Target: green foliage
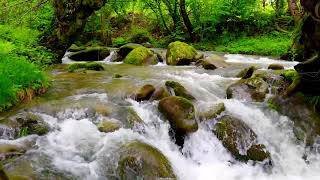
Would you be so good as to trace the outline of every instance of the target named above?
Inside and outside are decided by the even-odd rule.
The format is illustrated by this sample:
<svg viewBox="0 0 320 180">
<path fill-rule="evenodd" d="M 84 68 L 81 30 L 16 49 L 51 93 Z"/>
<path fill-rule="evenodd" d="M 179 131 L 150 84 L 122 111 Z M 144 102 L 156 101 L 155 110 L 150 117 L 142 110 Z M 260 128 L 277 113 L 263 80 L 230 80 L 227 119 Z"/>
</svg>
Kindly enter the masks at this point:
<svg viewBox="0 0 320 180">
<path fill-rule="evenodd" d="M 128 43 L 126 39 L 122 37 L 119 37 L 113 40 L 113 46 L 115 47 L 119 47 Z"/>
<path fill-rule="evenodd" d="M 151 36 L 149 32 L 145 29 L 137 27 L 132 27 L 130 32 L 128 33 L 130 34 L 129 41 L 136 43 L 141 43 L 150 42 L 151 38 L 150 38 Z"/>
<path fill-rule="evenodd" d="M 18 137 L 24 137 L 28 135 L 28 127 L 24 127 L 22 128 L 21 128 L 19 132 Z"/>
</svg>

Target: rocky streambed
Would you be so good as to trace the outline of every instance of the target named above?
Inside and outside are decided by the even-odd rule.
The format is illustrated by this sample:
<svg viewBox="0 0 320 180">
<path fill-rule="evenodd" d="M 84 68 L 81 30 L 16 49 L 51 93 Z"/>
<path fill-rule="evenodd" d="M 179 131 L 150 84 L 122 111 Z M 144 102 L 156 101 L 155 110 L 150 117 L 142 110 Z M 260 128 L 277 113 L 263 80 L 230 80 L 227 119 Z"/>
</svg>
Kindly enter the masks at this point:
<svg viewBox="0 0 320 180">
<path fill-rule="evenodd" d="M 318 179 L 320 175 L 319 134 L 319 116 L 315 110 L 298 95 L 292 95 L 291 88 L 295 85 L 294 72 L 290 71 L 296 63 L 279 61 L 261 57 L 217 54 L 213 52 L 199 52 L 188 49 L 179 54 L 184 45 L 177 42 L 176 49 L 170 48 L 168 53 L 162 49 L 146 49 L 140 46 L 125 50 L 116 50 L 104 52 L 105 49 L 93 50 L 100 53 L 92 59 L 101 61 L 100 65 L 83 64 L 72 67 L 67 65 L 82 56 L 77 55 L 72 61 L 70 55 L 63 60 L 66 64 L 58 65 L 51 71 L 52 86 L 45 95 L 0 115 L 0 156 L 3 167 L 0 168 L 0 179 L 99 179 L 175 179 L 188 180 L 223 179 L 227 180 L 246 179 Z M 73 51 L 84 51 L 73 46 Z"/>
</svg>

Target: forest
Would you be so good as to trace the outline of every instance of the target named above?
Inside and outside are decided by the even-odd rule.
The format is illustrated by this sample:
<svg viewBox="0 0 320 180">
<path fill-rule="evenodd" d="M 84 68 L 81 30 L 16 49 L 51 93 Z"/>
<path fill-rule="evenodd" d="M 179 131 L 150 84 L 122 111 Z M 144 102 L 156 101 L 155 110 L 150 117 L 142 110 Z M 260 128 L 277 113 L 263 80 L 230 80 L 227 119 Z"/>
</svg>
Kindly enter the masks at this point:
<svg viewBox="0 0 320 180">
<path fill-rule="evenodd" d="M 280 179 L 318 179 L 320 175 L 320 14 L 320 0 L 0 0 L 0 179 L 84 179 L 89 180 L 174 179 L 189 180 L 224 179 L 228 180 L 245 179 Z"/>
</svg>

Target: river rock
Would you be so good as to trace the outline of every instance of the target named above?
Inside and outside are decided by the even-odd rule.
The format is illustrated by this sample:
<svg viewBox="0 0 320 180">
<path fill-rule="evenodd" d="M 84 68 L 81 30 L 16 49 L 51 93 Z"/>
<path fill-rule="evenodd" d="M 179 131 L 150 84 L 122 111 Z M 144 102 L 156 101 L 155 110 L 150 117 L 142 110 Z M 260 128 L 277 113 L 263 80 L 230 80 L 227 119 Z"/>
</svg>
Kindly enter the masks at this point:
<svg viewBox="0 0 320 180">
<path fill-rule="evenodd" d="M 311 146 L 314 142 L 317 137 L 320 136 L 320 117 L 319 113 L 315 110 L 314 106 L 310 102 L 310 100 L 306 99 L 302 96 L 296 94 L 286 98 L 284 98 L 281 96 L 276 96 L 272 98 L 268 101 L 269 107 L 277 111 L 281 114 L 289 117 L 294 123 L 294 127 L 293 131 L 295 135 L 298 140 L 305 141 L 307 145 Z"/>
<path fill-rule="evenodd" d="M 127 109 L 127 121 L 129 125 L 130 128 L 134 127 L 136 124 L 140 124 L 144 122 L 143 121 L 139 116 L 135 110 L 131 107 L 130 107 L 128 108 Z"/>
<path fill-rule="evenodd" d="M 202 65 L 203 68 L 207 70 L 214 70 L 218 68 L 225 68 L 229 66 L 229 64 L 225 62 L 225 60 L 221 57 L 217 55 L 214 55 L 210 57 L 210 58 L 198 60 L 196 63 L 198 65 Z"/>
<path fill-rule="evenodd" d="M 85 47 L 81 46 L 77 46 L 76 44 L 72 44 L 68 49 L 67 51 L 72 52 L 76 52 L 81 51 L 87 49 Z"/>
<path fill-rule="evenodd" d="M 186 90 L 184 86 L 183 87 L 180 83 L 173 81 L 166 81 L 166 83 L 165 84 L 168 89 L 172 89 L 174 93 L 175 96 L 179 96 L 185 98 L 189 100 L 195 100 L 195 98 Z M 169 91 L 170 93 L 170 90 Z"/>
<path fill-rule="evenodd" d="M 47 134 L 49 131 L 49 125 L 39 116 L 32 113 L 28 113 L 16 118 L 18 123 L 19 122 L 21 124 L 20 129 L 20 136 L 35 134 L 40 135 L 40 136 L 43 135 Z"/>
<path fill-rule="evenodd" d="M 128 43 L 128 44 L 121 46 L 118 51 L 117 54 L 119 54 L 122 58 L 123 59 L 133 50 L 139 47 L 142 47 L 142 45 L 133 43 Z"/>
<path fill-rule="evenodd" d="M 284 66 L 280 64 L 270 64 L 268 67 L 268 69 L 275 70 L 283 70 L 284 68 Z"/>
<path fill-rule="evenodd" d="M 145 85 L 141 88 L 140 89 L 138 93 L 136 95 L 136 100 L 138 101 L 142 101 L 149 100 L 155 91 L 156 90 L 154 86 L 152 85 L 149 84 Z"/>
<path fill-rule="evenodd" d="M 214 127 L 213 132 L 222 143 L 225 148 L 237 159 L 241 161 L 246 161 L 250 160 L 257 161 L 263 161 L 270 158 L 270 154 L 266 150 L 264 145 L 258 144 L 257 140 L 257 136 L 251 128 L 247 124 L 240 120 L 231 116 L 226 115 L 220 118 Z"/>
<path fill-rule="evenodd" d="M 76 52 L 73 53 L 69 55 L 69 58 L 75 61 L 102 61 L 107 57 L 110 55 L 110 51 L 108 48 L 104 47 L 89 47 L 84 50 L 83 50 Z"/>
<path fill-rule="evenodd" d="M 177 179 L 174 173 L 170 163 L 166 157 L 157 149 L 148 144 L 137 141 L 128 144 L 122 147 L 120 155 L 120 159 L 118 163 L 117 173 L 119 178 L 124 180 L 139 179 L 153 180 L 160 179 Z"/>
<path fill-rule="evenodd" d="M 159 111 L 163 114 L 165 118 L 169 120 L 171 127 L 174 132 L 175 137 L 177 145 L 183 146 L 184 138 L 184 136 L 188 133 L 196 132 L 198 130 L 198 126 L 197 122 L 195 118 L 195 109 L 192 103 L 188 100 L 182 97 L 175 96 L 171 96 L 163 99 L 159 102 L 159 106 L 158 107 Z"/>
<path fill-rule="evenodd" d="M 0 163 L 0 179 L 3 180 L 9 180 L 9 178 L 6 173 L 4 169 L 3 170 L 3 166 L 1 162 Z"/>
<path fill-rule="evenodd" d="M 266 95 L 269 91 L 268 87 L 269 89 L 268 83 L 265 82 L 262 78 L 258 77 L 254 77 L 252 78 L 239 80 L 238 82 L 232 85 L 227 88 L 227 98 L 229 99 L 234 98 L 242 100 L 251 101 L 256 101 L 260 102 L 264 101 Z"/>
<path fill-rule="evenodd" d="M 248 78 L 252 77 L 253 73 L 257 70 L 257 67 L 253 66 L 251 66 L 249 67 L 244 69 L 240 72 L 238 73 L 237 77 L 244 79 L 248 79 Z"/>
<path fill-rule="evenodd" d="M 107 133 L 114 132 L 120 129 L 121 127 L 121 126 L 120 122 L 116 122 L 115 120 L 102 120 L 98 125 L 98 127 L 97 125 L 99 131 L 102 132 Z"/>
<path fill-rule="evenodd" d="M 166 56 L 166 61 L 168 65 L 190 65 L 191 63 L 196 61 L 197 53 L 196 49 L 189 45 L 185 43 L 178 41 L 174 42 L 169 44 Z"/>
<path fill-rule="evenodd" d="M 169 97 L 170 95 L 166 88 L 162 87 L 160 87 L 156 89 L 151 98 L 153 100 L 160 100 L 164 98 Z"/>
<path fill-rule="evenodd" d="M 225 107 L 224 103 L 221 103 L 217 104 L 209 108 L 210 110 L 208 111 L 199 113 L 199 119 L 202 121 L 213 119 L 217 117 L 223 112 L 225 111 Z"/>
<path fill-rule="evenodd" d="M 152 51 L 151 50 L 144 47 L 140 47 L 136 48 L 129 53 L 124 60 L 124 63 L 128 64 L 139 65 L 154 65 L 158 63 L 158 58 L 156 54 Z"/>
<path fill-rule="evenodd" d="M 271 89 L 272 94 L 281 94 L 281 95 L 285 94 L 287 89 L 291 82 L 289 82 L 282 76 L 281 71 L 279 74 L 279 71 L 258 71 L 260 70 L 256 71 L 255 72 L 253 76 L 253 77 L 257 77 L 261 78 L 270 85 L 268 86 L 272 88 Z"/>
<path fill-rule="evenodd" d="M 7 144 L 0 144 L 0 160 L 4 161 L 5 160 L 9 158 L 13 158 L 12 157 L 23 155 L 21 154 L 25 153 L 25 150 L 24 149 L 19 147 L 15 145 Z"/>
</svg>

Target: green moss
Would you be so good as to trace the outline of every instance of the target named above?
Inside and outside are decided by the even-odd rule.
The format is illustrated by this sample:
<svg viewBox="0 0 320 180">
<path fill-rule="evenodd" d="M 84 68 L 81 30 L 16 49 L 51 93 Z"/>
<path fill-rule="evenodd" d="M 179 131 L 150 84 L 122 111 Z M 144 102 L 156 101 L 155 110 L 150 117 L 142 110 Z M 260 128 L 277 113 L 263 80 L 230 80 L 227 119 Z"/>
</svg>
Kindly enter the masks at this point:
<svg viewBox="0 0 320 180">
<path fill-rule="evenodd" d="M 166 81 L 165 85 L 170 88 L 172 88 L 176 96 L 184 97 L 185 98 L 189 100 L 195 100 L 195 99 L 181 84 L 177 82 L 173 81 Z"/>
<path fill-rule="evenodd" d="M 68 66 L 68 70 L 69 72 L 73 72 L 77 70 L 82 69 L 89 70 L 100 71 L 104 70 L 104 66 L 103 68 L 102 64 L 91 62 L 89 63 L 74 63 Z"/>
<path fill-rule="evenodd" d="M 136 141 L 129 144 L 123 147 L 123 151 L 121 154 L 120 160 L 118 164 L 118 172 L 121 179 L 127 179 L 131 177 L 137 177 L 149 179 L 158 178 L 176 178 L 170 163 L 166 157 L 157 149 L 147 144 L 140 142 Z"/>
<path fill-rule="evenodd" d="M 300 82 L 300 77 L 297 71 L 293 70 L 288 70 L 284 72 L 281 76 L 283 76 L 287 82 L 291 83 L 288 88 L 287 87 L 286 94 L 284 95 L 289 95 L 293 93 L 296 89 L 298 85 Z"/>
<path fill-rule="evenodd" d="M 166 55 L 167 61 L 166 61 L 168 65 L 189 65 L 191 62 L 196 60 L 197 53 L 196 49 L 189 45 L 185 43 L 179 41 L 175 41 L 177 42 L 170 43 L 168 47 L 167 53 Z"/>
<path fill-rule="evenodd" d="M 279 105 L 274 102 L 273 99 L 269 99 L 267 103 L 268 103 L 268 107 L 273 110 L 278 111 L 279 111 L 280 108 Z"/>
<path fill-rule="evenodd" d="M 136 48 L 129 53 L 124 60 L 124 63 L 128 64 L 139 65 L 153 65 L 158 63 L 156 55 L 150 50 L 144 47 L 140 47 Z"/>
<path fill-rule="evenodd" d="M 212 107 L 211 107 L 209 111 L 201 113 L 200 114 L 199 116 L 201 120 L 206 120 L 213 119 L 217 117 L 223 112 L 225 111 L 225 107 L 224 103 L 220 103 L 216 105 Z"/>
<path fill-rule="evenodd" d="M 127 121 L 131 129 L 135 124 L 139 124 L 144 122 L 143 121 L 139 116 L 135 110 L 131 107 L 130 106 L 127 110 Z"/>
<path fill-rule="evenodd" d="M 244 79 L 246 79 L 250 78 L 253 74 L 258 68 L 254 66 L 250 66 L 250 67 L 244 69 L 240 72 L 238 73 L 237 77 Z"/>
<path fill-rule="evenodd" d="M 76 52 L 81 51 L 87 49 L 85 47 L 81 46 L 80 47 L 75 44 L 72 44 L 68 49 L 69 52 Z"/>
<path fill-rule="evenodd" d="M 116 131 L 116 130 L 120 129 L 120 127 L 119 123 L 114 122 L 109 120 L 104 120 L 100 122 L 97 127 L 99 128 L 97 129 L 101 132 L 107 133 Z"/>
</svg>

